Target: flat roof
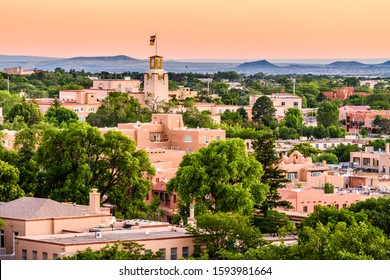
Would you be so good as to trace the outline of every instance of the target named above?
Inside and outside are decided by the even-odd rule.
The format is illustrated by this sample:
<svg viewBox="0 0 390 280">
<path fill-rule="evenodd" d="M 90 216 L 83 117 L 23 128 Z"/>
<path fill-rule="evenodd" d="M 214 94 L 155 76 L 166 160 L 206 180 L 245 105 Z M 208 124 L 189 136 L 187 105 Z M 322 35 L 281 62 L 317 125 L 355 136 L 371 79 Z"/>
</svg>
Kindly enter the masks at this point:
<svg viewBox="0 0 390 280">
<path fill-rule="evenodd" d="M 47 236 L 19 237 L 20 239 L 33 240 L 40 242 L 62 245 L 84 244 L 99 243 L 107 243 L 119 241 L 137 241 L 146 240 L 163 239 L 184 238 L 192 236 L 182 231 L 154 231 L 150 230 L 146 231 L 122 230 L 115 230 L 110 232 L 100 232 L 100 239 L 95 236 L 96 233 L 80 234 L 58 234 L 51 237 Z"/>
</svg>

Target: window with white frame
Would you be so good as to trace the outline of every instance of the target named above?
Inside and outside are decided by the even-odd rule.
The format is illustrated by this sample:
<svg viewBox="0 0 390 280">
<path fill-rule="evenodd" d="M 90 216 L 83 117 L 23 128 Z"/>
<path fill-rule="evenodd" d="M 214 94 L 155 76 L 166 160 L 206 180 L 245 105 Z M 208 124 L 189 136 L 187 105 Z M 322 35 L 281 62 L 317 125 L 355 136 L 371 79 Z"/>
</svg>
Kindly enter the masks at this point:
<svg viewBox="0 0 390 280">
<path fill-rule="evenodd" d="M 192 143 L 192 135 L 184 135 L 184 142 L 187 143 Z"/>
</svg>

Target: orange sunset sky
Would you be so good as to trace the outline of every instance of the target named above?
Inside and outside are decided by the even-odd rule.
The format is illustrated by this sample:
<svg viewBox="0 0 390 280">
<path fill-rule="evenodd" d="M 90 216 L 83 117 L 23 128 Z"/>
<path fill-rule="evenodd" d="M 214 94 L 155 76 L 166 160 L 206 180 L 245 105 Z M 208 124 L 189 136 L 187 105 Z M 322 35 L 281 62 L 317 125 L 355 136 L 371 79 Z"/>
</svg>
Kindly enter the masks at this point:
<svg viewBox="0 0 390 280">
<path fill-rule="evenodd" d="M 149 36 L 158 33 L 158 53 L 168 59 L 305 59 L 336 58 L 340 59 L 357 58 L 390 58 L 390 0 L 384 0 L 215 0 L 87 0 L 0 0 L 0 24 L 1 28 L 0 55 L 31 55 L 61 57 L 108 55 L 117 55 L 121 54 L 143 59 L 154 53 L 153 47 L 149 47 Z"/>
</svg>

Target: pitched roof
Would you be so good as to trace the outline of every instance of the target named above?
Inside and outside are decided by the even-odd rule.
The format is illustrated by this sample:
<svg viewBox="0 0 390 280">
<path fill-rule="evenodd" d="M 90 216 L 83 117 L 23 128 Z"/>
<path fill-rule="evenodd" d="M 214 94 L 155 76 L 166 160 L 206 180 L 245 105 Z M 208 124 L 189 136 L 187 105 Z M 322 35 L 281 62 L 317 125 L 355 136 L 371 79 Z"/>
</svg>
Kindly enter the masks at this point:
<svg viewBox="0 0 390 280">
<path fill-rule="evenodd" d="M 0 217 L 5 218 L 10 218 L 27 220 L 40 219 L 50 218 L 71 217 L 91 215 L 88 212 L 77 208 L 73 205 L 60 203 L 50 199 L 40 198 L 27 197 L 23 197 L 0 205 Z"/>
</svg>

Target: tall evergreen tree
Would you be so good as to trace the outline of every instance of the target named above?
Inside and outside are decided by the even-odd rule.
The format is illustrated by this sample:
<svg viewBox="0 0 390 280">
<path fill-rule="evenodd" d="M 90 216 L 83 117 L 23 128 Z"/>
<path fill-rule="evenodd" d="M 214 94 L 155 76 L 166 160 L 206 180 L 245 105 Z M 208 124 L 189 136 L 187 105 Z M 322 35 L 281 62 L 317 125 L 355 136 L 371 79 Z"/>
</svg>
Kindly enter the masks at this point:
<svg viewBox="0 0 390 280">
<path fill-rule="evenodd" d="M 291 208 L 291 203 L 287 201 L 280 201 L 281 197 L 278 191 L 278 189 L 282 188 L 289 181 L 286 176 L 286 171 L 279 169 L 278 164 L 280 159 L 279 158 L 275 148 L 275 139 L 273 135 L 268 133 L 264 133 L 263 135 L 259 135 L 252 143 L 256 159 L 262 164 L 263 168 L 264 174 L 261 178 L 261 182 L 269 186 L 269 191 L 266 196 L 266 200 L 260 205 L 260 209 L 263 214 L 269 210 L 270 210 L 279 206 L 284 207 Z"/>
</svg>

